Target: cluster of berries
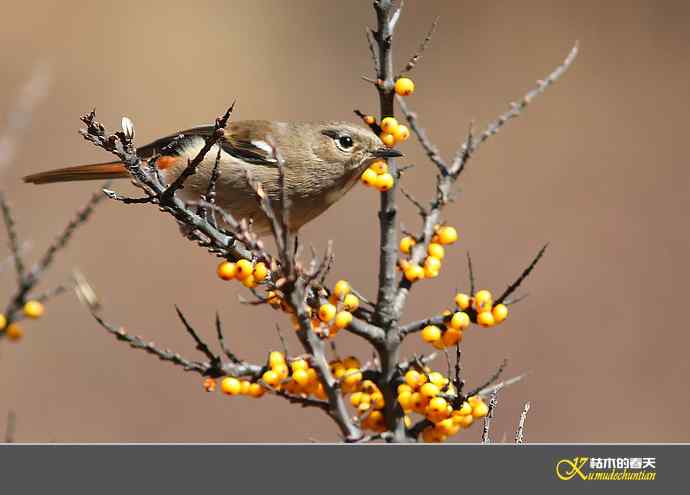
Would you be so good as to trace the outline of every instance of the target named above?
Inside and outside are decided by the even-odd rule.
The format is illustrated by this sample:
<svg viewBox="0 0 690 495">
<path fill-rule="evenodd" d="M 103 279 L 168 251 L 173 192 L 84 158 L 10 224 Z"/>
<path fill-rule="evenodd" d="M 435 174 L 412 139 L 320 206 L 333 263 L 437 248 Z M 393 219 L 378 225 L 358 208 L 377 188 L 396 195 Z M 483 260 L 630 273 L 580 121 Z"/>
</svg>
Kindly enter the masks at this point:
<svg viewBox="0 0 690 495">
<path fill-rule="evenodd" d="M 253 263 L 252 261 L 245 259 L 241 259 L 236 262 L 223 261 L 218 265 L 217 272 L 218 277 L 224 280 L 240 280 L 242 284 L 248 288 L 254 288 L 259 284 L 267 279 L 269 275 L 269 270 L 264 262 Z"/>
<path fill-rule="evenodd" d="M 404 276 L 408 281 L 413 282 L 426 278 L 434 278 L 439 275 L 445 253 L 444 246 L 454 244 L 458 239 L 458 235 L 457 231 L 454 227 L 446 225 L 438 225 L 427 248 L 427 255 L 422 265 L 413 264 L 409 260 L 405 259 L 400 260 L 399 266 L 402 271 Z M 401 239 L 399 247 L 403 254 L 409 255 L 416 244 L 417 240 L 410 236 L 406 236 Z"/>
<path fill-rule="evenodd" d="M 4 314 L 0 314 L 0 333 L 3 333 L 10 341 L 18 341 L 24 336 L 24 330 L 17 322 L 13 322 L 8 325 L 6 316 Z M 23 313 L 25 317 L 32 319 L 38 319 L 43 315 L 45 310 L 44 306 L 40 301 L 34 300 L 28 300 L 23 307 Z"/>
<path fill-rule="evenodd" d="M 404 382 L 397 387 L 398 402 L 406 414 L 416 413 L 424 416 L 431 424 L 423 430 L 422 437 L 425 442 L 441 442 L 458 433 L 460 429 L 469 427 L 475 419 L 486 416 L 489 411 L 488 407 L 479 396 L 470 397 L 458 407 L 453 407 L 457 393 L 449 379 L 441 373 L 432 371 L 426 368 L 421 372 L 413 369 L 408 371 L 404 376 Z"/>
<path fill-rule="evenodd" d="M 389 191 L 394 185 L 395 181 L 392 175 L 388 171 L 388 167 L 386 161 L 382 160 L 377 160 L 370 165 L 364 172 L 361 177 L 361 180 L 364 185 L 375 188 L 381 192 Z"/>
<path fill-rule="evenodd" d="M 486 328 L 492 327 L 505 321 L 508 316 L 508 307 L 504 304 L 493 305 L 493 296 L 489 290 L 482 289 L 476 292 L 473 297 L 460 293 L 456 294 L 455 298 L 455 302 L 458 308 L 462 311 L 467 311 L 472 321 Z"/>
<path fill-rule="evenodd" d="M 372 380 L 364 380 L 360 362 L 354 355 L 340 360 L 334 360 L 329 363 L 332 374 L 340 381 L 342 394 L 350 394 L 350 403 L 356 410 L 359 416 L 361 428 L 377 432 L 382 432 L 386 429 L 384 416 L 382 410 L 385 405 L 382 392 Z"/>
</svg>

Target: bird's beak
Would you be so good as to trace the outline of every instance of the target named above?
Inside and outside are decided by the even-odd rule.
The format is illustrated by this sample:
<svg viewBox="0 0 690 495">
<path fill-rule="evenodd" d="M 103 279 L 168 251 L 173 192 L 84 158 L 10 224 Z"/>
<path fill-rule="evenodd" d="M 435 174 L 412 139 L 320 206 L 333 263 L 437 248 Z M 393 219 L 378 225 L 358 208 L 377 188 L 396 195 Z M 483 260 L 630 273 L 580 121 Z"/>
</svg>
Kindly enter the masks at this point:
<svg viewBox="0 0 690 495">
<path fill-rule="evenodd" d="M 372 155 L 377 158 L 390 158 L 401 157 L 404 155 L 400 151 L 393 149 L 387 148 L 379 148 L 373 151 Z"/>
</svg>

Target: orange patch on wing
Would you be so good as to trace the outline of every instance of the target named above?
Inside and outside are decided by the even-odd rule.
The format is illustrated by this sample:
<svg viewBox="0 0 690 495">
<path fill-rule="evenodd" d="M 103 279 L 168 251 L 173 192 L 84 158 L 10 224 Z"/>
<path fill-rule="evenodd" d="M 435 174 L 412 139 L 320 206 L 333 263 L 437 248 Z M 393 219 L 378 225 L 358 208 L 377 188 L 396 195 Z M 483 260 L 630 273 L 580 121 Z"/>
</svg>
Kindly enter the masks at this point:
<svg viewBox="0 0 690 495">
<path fill-rule="evenodd" d="M 156 160 L 156 167 L 160 170 L 165 170 L 169 168 L 174 165 L 177 161 L 178 158 L 173 156 L 162 156 Z"/>
</svg>

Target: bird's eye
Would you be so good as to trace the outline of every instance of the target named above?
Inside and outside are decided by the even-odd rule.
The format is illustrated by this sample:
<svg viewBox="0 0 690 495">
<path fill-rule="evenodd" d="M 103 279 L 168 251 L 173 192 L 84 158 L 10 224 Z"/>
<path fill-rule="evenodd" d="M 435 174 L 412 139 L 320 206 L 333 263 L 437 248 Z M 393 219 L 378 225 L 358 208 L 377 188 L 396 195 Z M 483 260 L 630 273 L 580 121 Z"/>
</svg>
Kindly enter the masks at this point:
<svg viewBox="0 0 690 495">
<path fill-rule="evenodd" d="M 352 148 L 354 143 L 353 142 L 352 138 L 350 136 L 344 135 L 345 136 L 340 136 L 336 141 L 338 145 L 338 147 L 342 149 L 343 150 L 348 150 Z"/>
</svg>

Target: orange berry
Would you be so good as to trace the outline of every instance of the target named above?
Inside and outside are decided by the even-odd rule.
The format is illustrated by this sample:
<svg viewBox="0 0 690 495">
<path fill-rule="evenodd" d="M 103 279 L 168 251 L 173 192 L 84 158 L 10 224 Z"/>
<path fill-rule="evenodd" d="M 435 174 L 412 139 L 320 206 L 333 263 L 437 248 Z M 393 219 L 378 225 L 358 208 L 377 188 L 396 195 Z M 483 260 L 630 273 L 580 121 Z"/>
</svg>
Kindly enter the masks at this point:
<svg viewBox="0 0 690 495">
<path fill-rule="evenodd" d="M 251 384 L 252 383 L 247 380 L 241 380 L 240 383 L 240 392 L 238 392 L 242 395 L 248 395 Z"/>
<path fill-rule="evenodd" d="M 405 254 L 410 254 L 412 247 L 416 244 L 416 240 L 412 237 L 408 236 L 404 236 L 400 241 L 399 247 L 401 252 Z"/>
<path fill-rule="evenodd" d="M 421 331 L 421 336 L 424 341 L 428 343 L 432 343 L 437 341 L 441 339 L 442 334 L 440 328 L 434 325 L 428 325 Z"/>
<path fill-rule="evenodd" d="M 438 229 L 437 233 L 438 237 L 440 243 L 444 245 L 452 244 L 458 240 L 458 234 L 455 228 L 450 226 L 443 226 Z"/>
<path fill-rule="evenodd" d="M 306 386 L 309 382 L 309 377 L 307 371 L 303 369 L 299 369 L 295 371 L 294 371 L 292 375 L 293 380 L 301 386 Z"/>
<path fill-rule="evenodd" d="M 413 282 L 423 279 L 425 275 L 425 270 L 421 266 L 417 265 L 409 265 L 404 271 L 404 276 L 408 281 Z"/>
<path fill-rule="evenodd" d="M 412 392 L 413 390 L 411 386 L 406 383 L 402 383 L 398 385 L 397 390 L 396 390 L 398 394 L 400 394 L 406 391 Z"/>
<path fill-rule="evenodd" d="M 290 366 L 293 372 L 297 371 L 298 370 L 306 370 L 310 367 L 309 366 L 308 362 L 304 359 L 299 358 L 291 362 Z"/>
<path fill-rule="evenodd" d="M 338 298 L 342 298 L 349 294 L 351 290 L 351 286 L 347 281 L 343 280 L 339 280 L 335 285 L 333 290 L 333 294 Z"/>
<path fill-rule="evenodd" d="M 384 192 L 389 190 L 393 188 L 395 182 L 393 176 L 388 173 L 384 173 L 377 176 L 376 183 L 375 181 L 375 186 L 379 191 Z"/>
<path fill-rule="evenodd" d="M 253 274 L 253 266 L 252 262 L 246 259 L 240 259 L 236 264 L 236 273 L 235 275 L 238 280 L 243 280 Z"/>
<path fill-rule="evenodd" d="M 352 386 L 356 385 L 362 381 L 363 376 L 361 371 L 357 368 L 350 368 L 346 369 L 345 373 L 342 378 L 344 384 L 348 386 Z"/>
<path fill-rule="evenodd" d="M 439 413 L 445 413 L 448 405 L 447 401 L 441 397 L 433 397 L 429 402 L 427 408 L 428 412 Z"/>
<path fill-rule="evenodd" d="M 280 383 L 281 379 L 279 375 L 276 371 L 268 370 L 262 374 L 262 380 L 267 384 L 274 387 Z"/>
<path fill-rule="evenodd" d="M 328 322 L 333 319 L 336 313 L 336 308 L 333 304 L 327 303 L 320 306 L 319 311 L 319 319 L 324 322 Z"/>
<path fill-rule="evenodd" d="M 473 406 L 472 411 L 472 416 L 475 418 L 481 418 L 486 416 L 489 412 L 489 408 L 483 401 Z"/>
<path fill-rule="evenodd" d="M 258 383 L 251 383 L 249 389 L 248 395 L 255 398 L 258 398 L 264 395 L 265 391 L 265 389 Z"/>
<path fill-rule="evenodd" d="M 241 387 L 240 380 L 234 377 L 224 377 L 221 382 L 221 388 L 222 392 L 228 395 L 239 395 Z"/>
<path fill-rule="evenodd" d="M 393 133 L 398 124 L 397 120 L 393 117 L 386 117 L 382 119 L 380 126 L 383 132 L 386 133 Z"/>
<path fill-rule="evenodd" d="M 477 323 L 481 326 L 487 328 L 492 327 L 495 323 L 493 314 L 489 311 L 485 311 L 477 314 Z"/>
<path fill-rule="evenodd" d="M 413 405 L 412 402 L 412 392 L 406 390 L 399 394 L 397 398 L 398 402 L 403 410 L 407 412 L 408 411 L 412 410 Z"/>
<path fill-rule="evenodd" d="M 431 256 L 427 256 L 425 260 L 424 265 L 424 269 L 425 277 L 432 278 L 438 276 L 441 266 L 441 261 L 437 258 Z"/>
<path fill-rule="evenodd" d="M 250 274 L 242 280 L 242 284 L 246 287 L 251 289 L 256 287 L 257 286 L 257 282 L 253 274 Z"/>
<path fill-rule="evenodd" d="M 417 388 L 419 386 L 423 383 L 422 376 L 418 371 L 414 370 L 410 370 L 406 372 L 404 378 L 406 384 L 413 389 Z"/>
<path fill-rule="evenodd" d="M 207 377 L 203 382 L 203 388 L 208 392 L 213 392 L 216 388 L 216 382 L 213 378 Z"/>
<path fill-rule="evenodd" d="M 455 345 L 462 340 L 462 332 L 459 330 L 453 328 L 449 328 L 443 333 L 442 338 L 442 342 L 445 347 L 450 347 Z"/>
<path fill-rule="evenodd" d="M 472 406 L 466 401 L 464 401 L 461 406 L 459 410 L 456 411 L 461 415 L 466 415 L 471 414 L 472 410 Z"/>
<path fill-rule="evenodd" d="M 7 320 L 4 314 L 0 314 L 0 331 L 4 330 L 7 324 Z"/>
<path fill-rule="evenodd" d="M 218 266 L 217 271 L 217 276 L 223 280 L 231 280 L 235 278 L 236 274 L 236 267 L 235 263 L 230 262 L 226 261 L 222 261 Z"/>
<path fill-rule="evenodd" d="M 374 117 L 370 115 L 366 115 L 363 119 L 366 124 L 368 125 L 372 125 L 376 122 L 375 117 Z"/>
<path fill-rule="evenodd" d="M 368 185 L 366 186 L 374 187 L 375 184 L 378 177 L 377 173 L 373 169 L 367 168 L 363 173 L 360 178 L 363 184 Z"/>
<path fill-rule="evenodd" d="M 8 339 L 12 341 L 18 341 L 23 337 L 24 333 L 23 328 L 17 323 L 12 323 L 5 328 L 5 333 Z"/>
<path fill-rule="evenodd" d="M 347 369 L 356 368 L 360 368 L 361 366 L 359 359 L 354 356 L 349 356 L 345 358 L 344 358 L 342 362 L 342 365 Z"/>
<path fill-rule="evenodd" d="M 36 319 L 42 316 L 44 312 L 44 307 L 42 303 L 38 301 L 34 300 L 30 300 L 25 303 L 23 308 L 23 312 L 27 317 L 32 319 Z"/>
<path fill-rule="evenodd" d="M 503 322 L 507 318 L 508 314 L 508 309 L 506 305 L 502 304 L 498 304 L 492 308 L 492 313 L 494 320 L 496 324 Z"/>
<path fill-rule="evenodd" d="M 395 92 L 400 96 L 409 96 L 414 92 L 415 88 L 414 82 L 410 78 L 404 77 L 399 77 L 395 82 Z"/>
</svg>

